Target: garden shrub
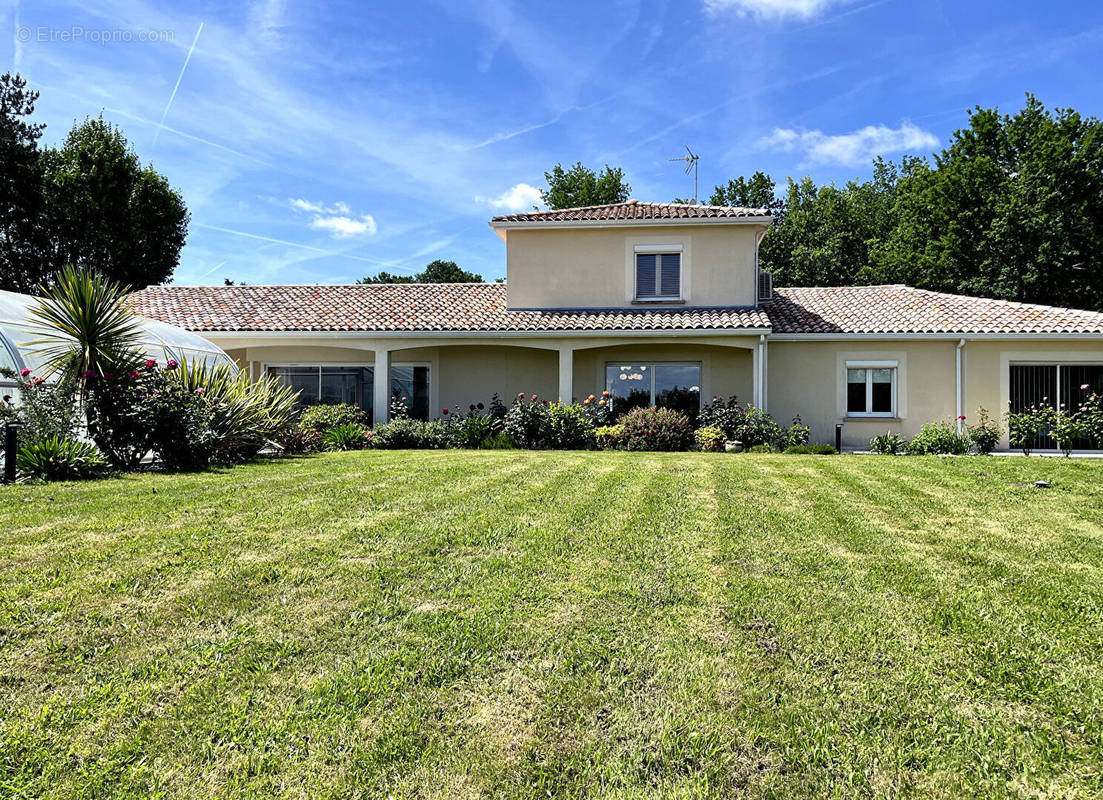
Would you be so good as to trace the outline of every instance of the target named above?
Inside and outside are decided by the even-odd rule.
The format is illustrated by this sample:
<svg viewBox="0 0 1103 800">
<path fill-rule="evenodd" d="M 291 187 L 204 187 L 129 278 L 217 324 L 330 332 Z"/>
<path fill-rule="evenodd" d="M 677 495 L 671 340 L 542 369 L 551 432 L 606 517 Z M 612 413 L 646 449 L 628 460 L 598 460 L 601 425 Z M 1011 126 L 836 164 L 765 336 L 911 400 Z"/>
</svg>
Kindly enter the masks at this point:
<svg viewBox="0 0 1103 800">
<path fill-rule="evenodd" d="M 160 372 L 151 372 L 145 382 L 145 389 L 149 392 L 143 403 L 149 427 L 149 446 L 166 470 L 198 470 L 207 468 L 213 459 L 218 445 L 218 437 L 212 428 L 211 406 L 204 397 L 205 388 L 192 389 Z"/>
<path fill-rule="evenodd" d="M 815 444 L 813 445 L 804 444 L 800 445 L 789 445 L 783 452 L 788 455 L 834 455 L 838 453 L 833 446 L 826 444 Z"/>
<path fill-rule="evenodd" d="M 595 429 L 595 442 L 598 447 L 603 450 L 624 449 L 624 436 L 625 430 L 624 425 L 615 425 L 603 426 Z"/>
<path fill-rule="evenodd" d="M 974 425 L 969 425 L 967 429 L 967 435 L 970 442 L 978 454 L 987 455 L 994 451 L 1000 440 L 1001 430 L 998 421 L 991 418 L 985 408 L 981 407 L 978 411 L 978 422 Z"/>
<path fill-rule="evenodd" d="M 347 451 L 364 449 L 368 441 L 368 430 L 365 426 L 355 423 L 343 423 L 329 428 L 320 435 L 320 444 L 326 451 Z"/>
<path fill-rule="evenodd" d="M 969 442 L 966 436 L 958 433 L 954 425 L 948 422 L 927 422 L 907 446 L 907 453 L 914 455 L 963 455 L 967 453 L 969 448 Z"/>
<path fill-rule="evenodd" d="M 607 390 L 602 392 L 600 397 L 593 394 L 584 399 L 581 404 L 583 412 L 591 426 L 595 429 L 613 424 L 615 420 L 611 393 Z"/>
<path fill-rule="evenodd" d="M 510 435 L 503 433 L 498 433 L 484 439 L 479 445 L 479 449 L 488 450 L 504 450 L 519 449 L 516 442 Z"/>
<path fill-rule="evenodd" d="M 715 425 L 710 425 L 698 429 L 695 433 L 695 440 L 697 449 L 702 451 L 711 452 L 724 452 L 727 438 L 723 429 Z"/>
<path fill-rule="evenodd" d="M 700 427 L 716 426 L 722 429 L 728 439 L 741 442 L 746 450 L 760 444 L 768 444 L 775 448 L 788 446 L 786 431 L 766 412 L 752 405 L 742 406 L 734 396 L 727 400 L 717 397 L 703 407 L 696 418 Z M 794 418 L 794 425 L 798 427 L 794 435 L 799 437 L 805 428 L 798 418 Z"/>
<path fill-rule="evenodd" d="M 490 414 L 483 411 L 476 406 L 472 406 L 470 412 L 466 415 L 459 415 L 449 420 L 449 428 L 450 442 L 452 446 L 463 448 L 477 448 L 488 438 L 499 431 L 500 422 Z"/>
<path fill-rule="evenodd" d="M 680 451 L 687 450 L 693 445 L 693 432 L 688 419 L 685 415 L 675 410 L 666 408 L 645 408 L 635 408 L 623 416 L 620 423 L 623 428 L 623 448 L 632 451 Z"/>
<path fill-rule="evenodd" d="M 503 431 L 512 437 L 520 447 L 527 449 L 546 449 L 552 437 L 552 423 L 548 403 L 540 401 L 535 393 L 529 397 L 520 392 L 503 419 Z"/>
<path fill-rule="evenodd" d="M 774 447 L 769 444 L 758 444 L 744 451 L 744 452 L 757 454 L 770 453 L 776 453 L 777 451 Z"/>
<path fill-rule="evenodd" d="M 906 440 L 897 433 L 887 432 L 871 438 L 869 448 L 872 453 L 882 455 L 899 455 L 907 452 L 908 444 Z"/>
<path fill-rule="evenodd" d="M 449 446 L 449 430 L 446 423 L 439 421 L 424 421 L 406 417 L 393 420 L 372 430 L 371 441 L 374 447 L 385 449 L 443 449 Z"/>
<path fill-rule="evenodd" d="M 594 446 L 594 427 L 582 405 L 574 404 L 553 403 L 548 405 L 548 439 L 545 445 L 554 449 L 588 449 Z"/>
<path fill-rule="evenodd" d="M 1085 429 L 1086 438 L 1090 438 L 1096 447 L 1103 447 L 1103 395 L 1092 392 L 1085 398 L 1080 407 L 1079 414 Z M 1083 384 L 1080 389 L 1085 390 L 1090 389 L 1089 385 Z"/>
<path fill-rule="evenodd" d="M 69 439 L 65 439 L 52 435 L 21 447 L 16 456 L 17 468 L 22 477 L 46 481 L 83 480 L 101 477 L 108 472 L 108 462 L 92 443 Z"/>
<path fill-rule="evenodd" d="M 1076 439 L 1086 438 L 1089 434 L 1088 427 L 1079 414 L 1066 412 L 1053 412 L 1050 432 L 1059 447 L 1063 452 L 1066 458 L 1070 457 Z"/>
<path fill-rule="evenodd" d="M 297 427 L 291 427 L 276 438 L 275 442 L 283 454 L 290 455 L 298 455 L 316 452 L 320 447 L 320 438 L 316 431 L 310 430 L 303 430 Z"/>
<path fill-rule="evenodd" d="M 371 425 L 371 420 L 367 412 L 357 406 L 349 404 L 311 405 L 302 411 L 298 421 L 298 426 L 301 430 L 312 431 L 322 435 L 331 428 L 351 424 L 366 426 Z"/>
</svg>

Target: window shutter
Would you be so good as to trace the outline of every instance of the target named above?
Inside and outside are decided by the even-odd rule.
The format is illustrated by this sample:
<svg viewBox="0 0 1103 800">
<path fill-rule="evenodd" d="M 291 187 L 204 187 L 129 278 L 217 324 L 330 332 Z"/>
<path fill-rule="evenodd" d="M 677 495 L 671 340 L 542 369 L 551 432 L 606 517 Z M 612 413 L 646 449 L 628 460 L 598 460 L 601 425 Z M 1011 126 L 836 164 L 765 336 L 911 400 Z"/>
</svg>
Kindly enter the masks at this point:
<svg viewBox="0 0 1103 800">
<path fill-rule="evenodd" d="M 657 293 L 656 277 L 657 265 L 657 256 L 653 254 L 636 254 L 636 296 L 642 298 L 655 297 Z"/>
<path fill-rule="evenodd" d="M 662 254 L 661 287 L 661 295 L 667 297 L 680 297 L 680 253 Z"/>
</svg>

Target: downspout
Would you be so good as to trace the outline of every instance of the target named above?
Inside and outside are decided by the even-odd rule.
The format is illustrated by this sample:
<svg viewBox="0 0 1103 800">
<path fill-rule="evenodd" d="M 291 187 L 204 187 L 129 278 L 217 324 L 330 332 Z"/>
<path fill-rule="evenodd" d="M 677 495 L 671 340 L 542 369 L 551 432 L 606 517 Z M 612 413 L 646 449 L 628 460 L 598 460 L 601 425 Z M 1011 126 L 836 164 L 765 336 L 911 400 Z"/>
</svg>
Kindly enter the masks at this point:
<svg viewBox="0 0 1103 800">
<path fill-rule="evenodd" d="M 765 410 L 766 396 L 766 388 L 765 384 L 766 370 L 765 364 L 766 350 L 766 335 L 761 333 L 758 345 L 758 377 L 757 384 L 758 388 L 756 404 L 760 409 Z"/>
<path fill-rule="evenodd" d="M 964 423 L 963 416 L 963 405 L 964 401 L 963 394 L 963 350 L 967 341 L 963 338 L 959 340 L 956 346 L 956 413 L 957 431 L 959 435 L 963 432 Z"/>
</svg>

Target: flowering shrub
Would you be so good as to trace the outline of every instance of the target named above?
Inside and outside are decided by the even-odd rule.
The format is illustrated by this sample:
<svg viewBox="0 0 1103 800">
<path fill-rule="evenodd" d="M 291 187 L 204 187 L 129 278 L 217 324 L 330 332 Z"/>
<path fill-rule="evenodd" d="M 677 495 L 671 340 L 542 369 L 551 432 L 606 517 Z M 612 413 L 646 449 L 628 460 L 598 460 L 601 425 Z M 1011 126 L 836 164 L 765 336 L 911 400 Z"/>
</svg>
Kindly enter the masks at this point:
<svg viewBox="0 0 1103 800">
<path fill-rule="evenodd" d="M 664 408 L 635 408 L 622 417 L 621 422 L 623 429 L 623 449 L 638 451 L 678 451 L 687 450 L 693 445 L 693 432 L 688 419 L 685 415 L 675 410 Z"/>
<path fill-rule="evenodd" d="M 907 453 L 907 440 L 895 433 L 888 432 L 874 437 L 869 442 L 870 451 L 875 454 L 886 455 L 897 455 Z"/>
<path fill-rule="evenodd" d="M 21 447 L 16 456 L 17 468 L 23 479 L 27 478 L 44 481 L 81 480 L 103 477 L 108 471 L 107 462 L 93 444 L 85 442 L 62 438 L 52 435 Z"/>
<path fill-rule="evenodd" d="M 1070 457 L 1075 444 L 1076 440 L 1087 438 L 1089 431 L 1080 413 L 1053 412 L 1050 418 L 1050 433 L 1064 454 L 1066 458 Z"/>
<path fill-rule="evenodd" d="M 348 404 L 333 404 L 329 405 L 316 405 L 308 407 L 302 411 L 298 421 L 298 429 L 313 431 L 319 434 L 323 434 L 330 429 L 342 425 L 353 424 L 362 426 L 371 424 L 371 420 L 367 412 L 357 406 Z"/>
<path fill-rule="evenodd" d="M 329 428 L 320 435 L 320 444 L 326 451 L 346 451 L 364 449 L 368 444 L 368 430 L 365 426 L 355 423 L 344 423 Z"/>
<path fill-rule="evenodd" d="M 948 422 L 929 422 L 924 425 L 919 432 L 907 446 L 907 453 L 915 455 L 963 455 L 967 453 L 969 448 L 969 442 L 966 436 L 958 433 L 955 426 Z"/>
<path fill-rule="evenodd" d="M 596 428 L 611 425 L 615 418 L 611 393 L 606 390 L 599 396 L 592 394 L 582 401 L 581 406 L 584 414 L 592 427 Z"/>
<path fill-rule="evenodd" d="M 166 372 L 150 371 L 144 383 L 149 394 L 142 403 L 149 428 L 149 445 L 166 470 L 197 470 L 207 468 L 215 456 L 218 444 L 218 436 L 212 428 L 212 410 L 202 386 L 192 390 Z"/>
<path fill-rule="evenodd" d="M 982 407 L 978 409 L 978 420 L 976 424 L 967 426 L 967 437 L 976 451 L 980 454 L 987 455 L 994 451 L 999 442 L 1001 431 L 998 421 L 991 419 L 986 409 Z"/>
<path fill-rule="evenodd" d="M 734 395 L 727 400 L 719 397 L 713 397 L 709 403 L 703 405 L 698 414 L 697 421 L 699 427 L 719 427 L 729 439 L 738 438 L 735 432 L 741 428 L 746 411 L 738 402 Z"/>
<path fill-rule="evenodd" d="M 725 443 L 727 438 L 723 429 L 715 425 L 710 425 L 698 429 L 695 433 L 695 440 L 697 449 L 702 451 L 711 452 L 723 452 L 725 448 Z"/>
<path fill-rule="evenodd" d="M 6 403 L 0 403 L 0 425 L 7 422 L 19 422 L 23 426 L 19 433 L 19 440 L 26 445 L 53 437 L 62 440 L 74 438 L 80 422 L 80 416 L 76 398 L 75 381 L 70 378 L 54 383 L 47 383 L 40 378 L 33 376 L 31 369 L 23 368 L 18 375 L 21 401 L 19 407 Z M 15 379 L 17 374 L 10 370 L 2 370 L 3 376 Z"/>
<path fill-rule="evenodd" d="M 609 426 L 605 426 L 595 429 L 595 443 L 601 449 L 623 449 L 624 443 L 624 434 L 625 430 L 623 425 L 613 425 Z"/>
<path fill-rule="evenodd" d="M 1085 431 L 1085 437 L 1091 439 L 1096 447 L 1103 447 L 1103 395 L 1091 391 L 1086 397 L 1081 404 L 1079 412 Z M 1082 391 L 1086 392 L 1091 388 L 1087 383 L 1081 386 Z"/>
<path fill-rule="evenodd" d="M 1043 435 L 1048 431 L 1053 410 L 1047 406 L 1032 406 L 1018 412 L 1008 412 L 1006 418 L 1009 436 L 1009 442 L 1011 446 L 1021 449 L 1024 455 L 1029 456 L 1038 437 Z"/>
<path fill-rule="evenodd" d="M 528 397 L 520 392 L 503 419 L 503 432 L 511 436 L 520 447 L 528 449 L 546 449 L 552 437 L 552 423 L 547 402 L 541 402 L 535 394 Z"/>
</svg>

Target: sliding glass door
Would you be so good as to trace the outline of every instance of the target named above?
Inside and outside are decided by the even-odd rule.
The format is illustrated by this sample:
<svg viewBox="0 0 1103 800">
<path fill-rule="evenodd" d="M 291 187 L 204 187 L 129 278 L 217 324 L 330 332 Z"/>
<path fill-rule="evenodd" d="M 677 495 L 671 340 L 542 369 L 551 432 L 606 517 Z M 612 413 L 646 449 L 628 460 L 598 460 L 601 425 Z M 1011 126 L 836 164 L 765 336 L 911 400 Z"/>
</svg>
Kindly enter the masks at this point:
<svg viewBox="0 0 1103 800">
<path fill-rule="evenodd" d="M 1103 394 L 1103 364 L 1018 364 L 1009 366 L 1009 402 L 1011 412 L 1019 412 L 1037 406 L 1059 409 L 1066 412 L 1075 412 L 1092 393 Z M 1035 440 L 1034 449 L 1053 449 L 1058 446 L 1050 435 L 1042 435 Z M 1074 441 L 1074 449 L 1088 449 L 1094 447 L 1094 443 L 1087 439 Z"/>
<path fill-rule="evenodd" d="M 347 404 L 359 406 L 371 415 L 374 407 L 374 366 L 313 365 L 268 366 L 268 374 L 279 379 L 284 384 L 299 392 L 299 406 L 324 404 Z M 411 417 L 428 420 L 429 406 L 429 367 L 424 365 L 394 365 L 391 370 L 390 393 L 391 400 L 404 398 Z"/>
</svg>

